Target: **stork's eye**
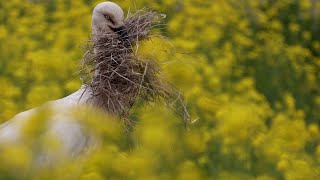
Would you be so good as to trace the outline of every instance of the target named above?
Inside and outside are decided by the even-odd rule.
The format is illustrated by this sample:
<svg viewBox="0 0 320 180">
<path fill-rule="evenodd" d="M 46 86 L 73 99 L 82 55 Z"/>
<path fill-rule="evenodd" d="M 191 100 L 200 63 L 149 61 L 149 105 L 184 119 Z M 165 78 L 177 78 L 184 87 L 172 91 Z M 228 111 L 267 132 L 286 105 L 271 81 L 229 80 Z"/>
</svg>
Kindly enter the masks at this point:
<svg viewBox="0 0 320 180">
<path fill-rule="evenodd" d="M 110 20 L 110 16 L 106 15 L 105 14 L 105 18 L 108 20 Z"/>
</svg>

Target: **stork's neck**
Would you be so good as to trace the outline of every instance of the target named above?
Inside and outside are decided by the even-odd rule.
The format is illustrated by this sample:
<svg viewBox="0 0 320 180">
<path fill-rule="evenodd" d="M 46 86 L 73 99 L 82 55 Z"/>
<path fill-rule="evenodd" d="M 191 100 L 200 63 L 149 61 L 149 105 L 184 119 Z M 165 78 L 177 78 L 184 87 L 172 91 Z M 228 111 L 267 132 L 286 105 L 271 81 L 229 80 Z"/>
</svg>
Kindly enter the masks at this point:
<svg viewBox="0 0 320 180">
<path fill-rule="evenodd" d="M 97 28 L 97 26 L 96 28 L 94 24 L 92 24 L 92 36 L 95 37 L 95 35 L 96 35 L 100 32 L 102 31 Z"/>
<path fill-rule="evenodd" d="M 95 43 L 95 39 L 98 37 L 96 36 L 98 33 L 97 28 L 95 28 L 95 27 L 92 23 L 92 33 L 91 37 L 92 35 L 92 39 Z M 97 76 L 99 73 L 99 71 L 96 64 L 95 66 L 95 70 L 94 77 L 93 78 Z M 94 48 L 93 51 L 95 55 L 97 52 L 97 48 Z"/>
</svg>

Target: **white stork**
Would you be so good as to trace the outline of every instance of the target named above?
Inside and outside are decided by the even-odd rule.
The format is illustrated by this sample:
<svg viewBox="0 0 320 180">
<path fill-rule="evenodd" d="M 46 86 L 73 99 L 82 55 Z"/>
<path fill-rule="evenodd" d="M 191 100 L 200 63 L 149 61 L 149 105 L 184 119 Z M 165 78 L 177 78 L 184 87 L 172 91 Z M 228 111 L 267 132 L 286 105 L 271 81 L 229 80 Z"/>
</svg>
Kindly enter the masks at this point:
<svg viewBox="0 0 320 180">
<path fill-rule="evenodd" d="M 90 136 L 84 133 L 82 125 L 78 121 L 73 121 L 71 116 L 67 114 L 68 109 L 76 107 L 85 104 L 89 104 L 93 102 L 92 93 L 86 86 L 82 86 L 79 90 L 68 96 L 57 100 L 47 102 L 43 106 L 49 105 L 53 110 L 55 114 L 49 119 L 50 123 L 48 123 L 47 131 L 54 135 L 61 143 L 63 151 L 72 156 L 76 156 L 86 148 L 91 140 Z M 106 30 L 114 31 L 116 33 L 125 31 L 124 24 L 124 12 L 118 5 L 112 2 L 102 2 L 95 7 L 92 14 L 92 33 L 93 35 L 99 31 Z M 36 113 L 39 107 L 20 113 L 0 126 L 0 147 L 19 142 L 21 139 L 21 128 L 23 127 L 30 116 Z"/>
</svg>

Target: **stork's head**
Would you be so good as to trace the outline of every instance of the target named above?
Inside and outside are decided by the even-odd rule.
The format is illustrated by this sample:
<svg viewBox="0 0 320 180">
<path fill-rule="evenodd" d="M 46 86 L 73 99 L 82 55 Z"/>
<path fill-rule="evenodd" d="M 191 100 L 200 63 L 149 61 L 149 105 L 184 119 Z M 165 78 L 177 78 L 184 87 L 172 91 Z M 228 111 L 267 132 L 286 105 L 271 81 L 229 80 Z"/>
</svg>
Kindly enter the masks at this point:
<svg viewBox="0 0 320 180">
<path fill-rule="evenodd" d="M 124 13 L 122 9 L 116 4 L 112 2 L 103 2 L 101 3 L 100 3 L 94 8 L 92 16 L 92 33 L 97 33 L 103 31 L 113 31 L 117 33 L 123 37 L 127 36 L 126 30 L 124 26 Z"/>
</svg>

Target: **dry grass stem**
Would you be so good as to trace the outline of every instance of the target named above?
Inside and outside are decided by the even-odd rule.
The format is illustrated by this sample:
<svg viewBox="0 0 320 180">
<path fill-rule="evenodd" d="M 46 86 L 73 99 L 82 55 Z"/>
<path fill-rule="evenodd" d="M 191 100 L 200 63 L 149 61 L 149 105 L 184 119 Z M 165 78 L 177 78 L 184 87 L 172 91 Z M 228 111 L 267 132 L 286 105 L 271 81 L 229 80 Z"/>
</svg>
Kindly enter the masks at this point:
<svg viewBox="0 0 320 180">
<path fill-rule="evenodd" d="M 139 42 L 148 39 L 156 35 L 151 31 L 153 27 L 162 26 L 161 21 L 161 15 L 154 12 L 143 9 L 133 14 L 129 12 L 124 24 L 128 34 L 128 39 L 124 40 L 114 32 L 105 31 L 95 34 L 93 34 L 86 47 L 86 52 L 83 59 L 83 79 L 90 78 L 87 84 L 92 92 L 92 97 L 97 105 L 109 112 L 123 119 L 126 125 L 130 127 L 136 124 L 129 117 L 129 112 L 134 103 L 139 99 L 148 103 L 151 102 L 161 103 L 162 98 L 166 104 L 183 118 L 185 125 L 189 124 L 189 115 L 181 93 L 173 86 L 166 82 L 162 75 L 162 71 L 156 60 L 145 60 L 139 59 L 136 55 L 139 46 Z M 92 68 L 88 72 L 88 67 Z"/>
</svg>

